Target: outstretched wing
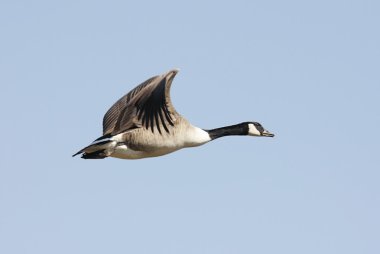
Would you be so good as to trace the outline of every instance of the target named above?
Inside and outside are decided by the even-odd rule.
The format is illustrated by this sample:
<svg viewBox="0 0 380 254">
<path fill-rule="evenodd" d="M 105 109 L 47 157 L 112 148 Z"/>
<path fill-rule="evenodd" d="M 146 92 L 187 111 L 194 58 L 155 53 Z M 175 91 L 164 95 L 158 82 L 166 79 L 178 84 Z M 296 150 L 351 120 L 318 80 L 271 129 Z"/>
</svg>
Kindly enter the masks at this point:
<svg viewBox="0 0 380 254">
<path fill-rule="evenodd" d="M 158 76 L 153 76 L 155 77 L 150 78 L 144 82 L 139 85 L 121 98 L 115 103 L 112 106 L 106 113 L 103 118 L 103 135 L 106 135 L 112 133 L 115 128 L 118 119 L 122 111 L 125 110 L 128 104 L 134 96 L 142 90 L 147 86 L 151 84 L 151 82 L 155 80 Z"/>
<path fill-rule="evenodd" d="M 153 77 L 145 81 L 120 99 L 108 110 L 103 119 L 103 134 L 106 135 L 108 134 L 115 135 L 125 131 L 140 127 L 151 130 L 153 133 L 157 129 L 161 135 L 163 131 L 170 132 L 170 126 L 173 126 L 178 114 L 175 110 L 171 102 L 170 95 L 170 88 L 174 77 L 178 71 L 176 70 L 172 70 L 160 76 Z"/>
</svg>

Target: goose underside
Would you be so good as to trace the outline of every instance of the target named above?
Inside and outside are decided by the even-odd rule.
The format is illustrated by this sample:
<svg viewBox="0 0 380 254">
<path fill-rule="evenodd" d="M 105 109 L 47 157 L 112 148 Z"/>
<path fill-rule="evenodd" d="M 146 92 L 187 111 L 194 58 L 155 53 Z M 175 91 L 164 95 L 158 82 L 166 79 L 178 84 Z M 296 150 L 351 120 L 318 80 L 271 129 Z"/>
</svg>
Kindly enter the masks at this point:
<svg viewBox="0 0 380 254">
<path fill-rule="evenodd" d="M 137 159 L 160 156 L 177 151 L 182 148 L 166 144 L 163 141 L 161 144 L 141 143 L 137 144 L 135 143 L 117 142 L 113 140 L 104 142 L 94 143 L 84 148 L 72 156 L 82 154 L 81 158 L 86 159 L 103 159 L 107 157 L 113 157 L 123 159 Z"/>
<path fill-rule="evenodd" d="M 152 157 L 156 157 L 168 154 L 176 151 L 180 149 L 181 148 L 165 147 L 156 147 L 154 148 L 152 147 L 143 149 L 134 147 L 126 147 L 128 146 L 124 144 L 122 145 L 118 145 L 110 156 L 111 157 L 123 159 L 139 159 Z"/>
</svg>

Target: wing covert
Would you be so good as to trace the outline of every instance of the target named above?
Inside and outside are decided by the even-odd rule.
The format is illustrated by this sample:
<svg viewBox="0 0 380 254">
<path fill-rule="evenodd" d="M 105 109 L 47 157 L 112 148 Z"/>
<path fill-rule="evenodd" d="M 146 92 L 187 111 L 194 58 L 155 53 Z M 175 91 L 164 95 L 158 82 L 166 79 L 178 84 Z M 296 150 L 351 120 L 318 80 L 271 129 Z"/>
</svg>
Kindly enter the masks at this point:
<svg viewBox="0 0 380 254">
<path fill-rule="evenodd" d="M 105 135 L 113 132 L 113 131 L 116 126 L 117 121 L 120 115 L 126 108 L 128 104 L 128 103 L 133 97 L 147 86 L 152 83 L 152 81 L 158 77 L 159 76 L 155 76 L 151 78 L 150 78 L 139 85 L 125 95 L 112 105 L 111 107 L 106 113 L 103 118 L 103 135 Z"/>
<path fill-rule="evenodd" d="M 113 135 L 132 129 L 141 127 L 154 132 L 156 128 L 161 135 L 164 132 L 169 133 L 172 125 L 173 127 L 178 114 L 175 110 L 171 102 L 170 95 L 170 88 L 173 80 L 178 71 L 176 70 L 172 70 L 162 75 L 151 78 L 141 84 L 117 101 L 108 111 L 104 117 L 103 122 L 103 130 L 104 134 L 110 133 Z"/>
</svg>

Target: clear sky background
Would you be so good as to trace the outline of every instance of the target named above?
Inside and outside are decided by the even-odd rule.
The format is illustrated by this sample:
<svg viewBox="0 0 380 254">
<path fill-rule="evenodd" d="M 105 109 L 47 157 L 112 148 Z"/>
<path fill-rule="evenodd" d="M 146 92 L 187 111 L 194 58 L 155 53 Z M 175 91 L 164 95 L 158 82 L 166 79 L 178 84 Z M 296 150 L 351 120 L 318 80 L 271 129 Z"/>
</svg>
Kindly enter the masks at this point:
<svg viewBox="0 0 380 254">
<path fill-rule="evenodd" d="M 213 253 L 217 254 L 286 253 L 293 254 L 380 253 L 380 157 L 379 152 L 380 132 L 380 1 L 168 1 L 4 1 L 0 3 L 0 101 L 2 138 L 0 168 L 0 253 L 66 254 L 71 253 L 141 253 L 170 254 Z M 257 121 L 276 134 L 276 138 L 228 137 L 195 149 L 185 149 L 164 157 L 132 161 L 108 158 L 104 160 L 85 160 L 70 157 L 73 153 L 101 135 L 101 122 L 103 115 L 116 100 L 135 86 L 150 77 L 177 67 L 181 69 L 172 86 L 172 98 L 176 109 L 195 125 L 204 128 L 212 128 L 247 121 Z"/>
</svg>

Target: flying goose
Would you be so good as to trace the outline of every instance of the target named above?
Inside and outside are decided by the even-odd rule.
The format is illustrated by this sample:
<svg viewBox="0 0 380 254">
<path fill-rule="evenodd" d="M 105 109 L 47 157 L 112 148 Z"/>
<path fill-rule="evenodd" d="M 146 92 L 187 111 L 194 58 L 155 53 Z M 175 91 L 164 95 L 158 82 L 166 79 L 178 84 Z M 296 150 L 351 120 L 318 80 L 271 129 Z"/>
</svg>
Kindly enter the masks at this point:
<svg viewBox="0 0 380 254">
<path fill-rule="evenodd" d="M 97 139 L 92 143 L 72 156 L 82 154 L 83 159 L 102 159 L 108 157 L 114 157 L 124 159 L 137 159 L 160 156 L 188 147 L 195 147 L 224 136 L 235 135 L 240 135 L 273 137 L 274 135 L 263 128 L 261 124 L 257 122 L 245 122 L 238 124 L 209 130 L 205 130 L 194 126 L 179 114 L 176 111 L 170 99 L 170 89 L 172 82 L 179 70 L 175 69 L 167 72 L 161 75 L 152 77 L 139 85 L 117 101 L 105 114 L 103 120 L 103 135 Z"/>
</svg>

